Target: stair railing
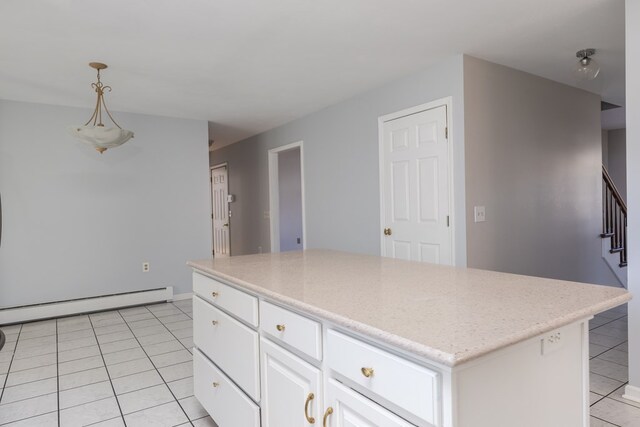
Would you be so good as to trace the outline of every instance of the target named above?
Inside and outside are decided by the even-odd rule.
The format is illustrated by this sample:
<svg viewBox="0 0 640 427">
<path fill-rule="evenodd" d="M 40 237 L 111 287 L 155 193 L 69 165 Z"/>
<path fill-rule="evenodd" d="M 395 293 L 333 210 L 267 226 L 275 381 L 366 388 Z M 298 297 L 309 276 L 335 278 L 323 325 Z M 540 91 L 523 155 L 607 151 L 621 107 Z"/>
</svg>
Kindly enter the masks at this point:
<svg viewBox="0 0 640 427">
<path fill-rule="evenodd" d="M 606 169 L 603 164 L 602 168 L 603 186 L 603 231 L 601 235 L 602 238 L 611 238 L 611 253 L 619 253 L 620 259 L 619 267 L 623 267 L 627 266 L 627 208 L 626 204 Z"/>
</svg>

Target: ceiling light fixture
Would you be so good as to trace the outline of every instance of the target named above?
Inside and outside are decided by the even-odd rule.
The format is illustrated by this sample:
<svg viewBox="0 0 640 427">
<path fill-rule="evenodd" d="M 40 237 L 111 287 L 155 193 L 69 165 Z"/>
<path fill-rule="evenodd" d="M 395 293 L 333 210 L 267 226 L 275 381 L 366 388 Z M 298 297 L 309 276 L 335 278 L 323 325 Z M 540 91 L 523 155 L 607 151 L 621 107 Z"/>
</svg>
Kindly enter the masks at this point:
<svg viewBox="0 0 640 427">
<path fill-rule="evenodd" d="M 574 71 L 574 73 L 579 79 L 584 80 L 594 80 L 598 76 L 600 71 L 600 67 L 598 63 L 591 57 L 596 53 L 596 49 L 591 48 L 576 51 L 576 55 L 579 59 L 578 63 Z"/>
<path fill-rule="evenodd" d="M 92 62 L 88 65 L 97 70 L 97 82 L 91 84 L 97 95 L 96 105 L 93 113 L 89 120 L 82 126 L 73 126 L 69 128 L 72 135 L 87 144 L 95 148 L 98 152 L 102 153 L 108 149 L 118 147 L 126 142 L 134 136 L 134 132 L 121 128 L 115 121 L 108 109 L 104 100 L 104 92 L 112 90 L 110 86 L 105 86 L 100 79 L 100 71 L 107 68 L 106 64 L 96 62 Z M 106 113 L 112 122 L 117 127 L 105 127 L 102 121 L 102 114 L 103 108 Z"/>
</svg>

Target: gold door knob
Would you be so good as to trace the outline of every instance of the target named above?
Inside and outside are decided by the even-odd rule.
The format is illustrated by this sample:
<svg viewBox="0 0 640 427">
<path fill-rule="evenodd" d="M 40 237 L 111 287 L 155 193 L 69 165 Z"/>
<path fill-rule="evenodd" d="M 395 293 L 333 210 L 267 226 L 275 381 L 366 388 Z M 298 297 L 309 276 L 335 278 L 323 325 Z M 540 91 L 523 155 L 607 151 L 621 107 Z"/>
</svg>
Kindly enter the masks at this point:
<svg viewBox="0 0 640 427">
<path fill-rule="evenodd" d="M 383 233 L 384 235 L 388 236 L 392 235 L 392 232 L 391 228 L 384 228 Z"/>
<path fill-rule="evenodd" d="M 217 292 L 211 292 L 212 297 L 215 298 L 220 294 Z"/>
<path fill-rule="evenodd" d="M 367 378 L 369 378 L 373 376 L 374 374 L 374 369 L 372 368 L 364 367 L 362 368 L 361 369 L 361 373 Z"/>
<path fill-rule="evenodd" d="M 216 326 L 218 323 L 218 321 L 214 320 L 211 321 L 211 322 L 213 326 Z"/>
<path fill-rule="evenodd" d="M 326 411 L 323 418 L 323 427 L 327 427 L 327 420 L 330 414 L 331 415 L 333 413 L 333 409 L 332 407 L 328 407 Z"/>
<path fill-rule="evenodd" d="M 285 329 L 285 325 L 283 324 L 278 324 L 277 326 L 276 324 L 276 328 L 279 332 L 283 332 Z"/>
<path fill-rule="evenodd" d="M 314 424 L 315 422 L 315 418 L 308 415 L 308 407 L 310 403 L 314 398 L 314 393 L 309 393 L 306 400 L 304 408 L 304 412 L 305 416 L 306 419 L 309 424 Z"/>
<path fill-rule="evenodd" d="M 219 387 L 219 383 L 218 382 L 214 382 L 213 381 L 212 386 L 215 388 Z"/>
</svg>

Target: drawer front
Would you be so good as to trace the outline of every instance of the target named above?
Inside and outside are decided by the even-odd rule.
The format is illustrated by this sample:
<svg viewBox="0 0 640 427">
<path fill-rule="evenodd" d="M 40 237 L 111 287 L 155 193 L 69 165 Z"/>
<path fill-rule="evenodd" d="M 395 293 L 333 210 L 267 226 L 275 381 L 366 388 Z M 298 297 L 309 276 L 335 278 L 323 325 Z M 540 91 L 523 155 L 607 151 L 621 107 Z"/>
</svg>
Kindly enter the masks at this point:
<svg viewBox="0 0 640 427">
<path fill-rule="evenodd" d="M 258 406 L 253 402 L 218 369 L 197 350 L 194 353 L 194 394 L 202 405 L 212 417 L 219 427 L 260 427 L 260 411 Z"/>
<path fill-rule="evenodd" d="M 333 409 L 333 413 L 329 415 L 329 422 L 325 427 L 357 426 L 368 427 L 416 427 L 385 409 L 379 405 L 356 392 L 343 386 L 335 380 L 329 379 L 327 386 L 327 405 Z"/>
<path fill-rule="evenodd" d="M 322 329 L 319 323 L 272 304 L 264 301 L 260 301 L 260 330 L 289 345 L 307 355 L 317 360 L 322 360 Z"/>
<path fill-rule="evenodd" d="M 204 301 L 198 297 L 194 297 L 193 311 L 194 321 L 194 345 L 219 366 L 237 384 L 244 389 L 246 393 L 256 401 L 260 400 L 259 367 L 259 337 L 257 332 L 249 328 L 220 310 Z"/>
<path fill-rule="evenodd" d="M 439 418 L 439 374 L 431 370 L 375 347 L 330 329 L 327 333 L 327 357 L 328 365 L 332 370 L 372 393 L 375 400 L 376 395 L 421 419 L 433 425 L 437 425 Z M 373 372 L 362 372 L 368 368 Z"/>
<path fill-rule="evenodd" d="M 258 324 L 258 298 L 213 279 L 194 272 L 193 275 L 193 287 L 194 293 L 209 302 L 219 307 L 251 325 L 257 328 Z"/>
</svg>

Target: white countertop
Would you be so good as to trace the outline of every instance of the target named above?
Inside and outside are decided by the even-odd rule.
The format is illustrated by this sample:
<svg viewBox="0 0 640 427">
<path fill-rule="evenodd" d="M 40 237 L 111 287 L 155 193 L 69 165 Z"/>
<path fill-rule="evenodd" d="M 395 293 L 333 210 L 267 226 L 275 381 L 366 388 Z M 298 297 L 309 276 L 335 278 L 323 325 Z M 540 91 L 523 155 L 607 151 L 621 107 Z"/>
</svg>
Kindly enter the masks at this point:
<svg viewBox="0 0 640 427">
<path fill-rule="evenodd" d="M 627 302 L 632 297 L 625 289 L 471 269 L 451 267 L 325 250 L 310 250 L 302 252 L 252 255 L 188 262 L 191 267 L 248 290 L 418 355 L 449 366 L 457 365 L 493 351 L 588 317 Z"/>
</svg>

